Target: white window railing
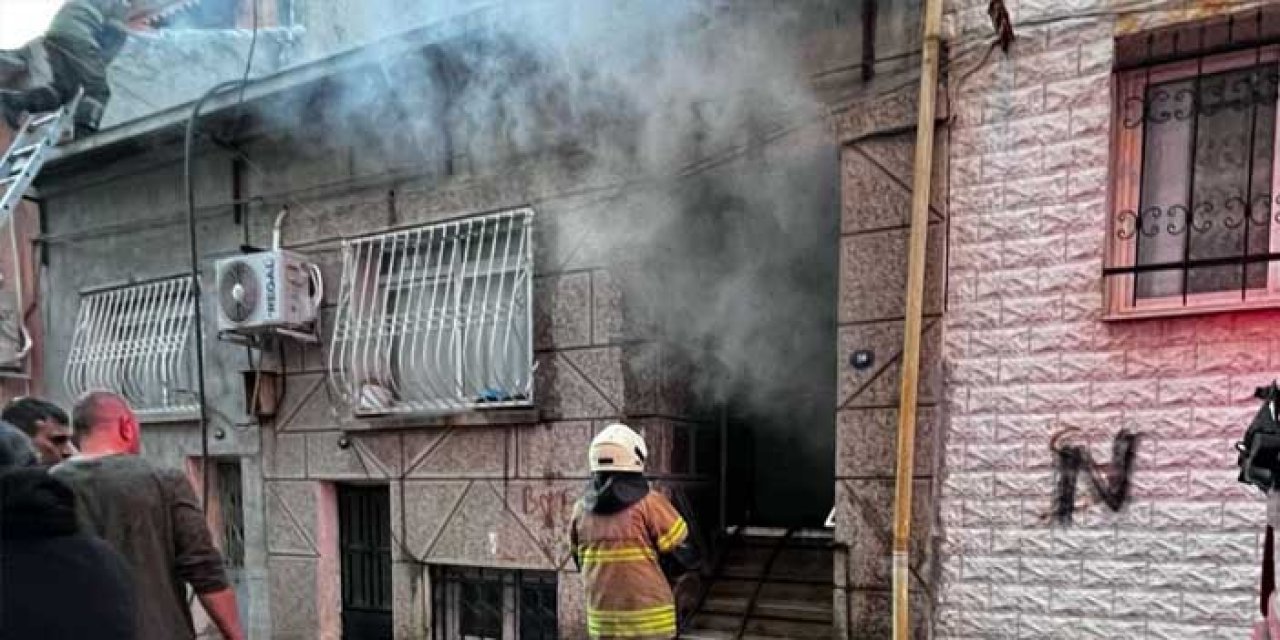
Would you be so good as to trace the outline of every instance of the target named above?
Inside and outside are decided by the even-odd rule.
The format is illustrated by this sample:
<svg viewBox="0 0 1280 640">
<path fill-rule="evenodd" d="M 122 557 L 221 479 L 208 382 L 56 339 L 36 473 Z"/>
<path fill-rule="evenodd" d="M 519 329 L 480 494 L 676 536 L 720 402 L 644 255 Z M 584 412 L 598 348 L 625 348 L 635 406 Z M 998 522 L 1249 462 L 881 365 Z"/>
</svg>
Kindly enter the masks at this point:
<svg viewBox="0 0 1280 640">
<path fill-rule="evenodd" d="M 127 398 L 140 419 L 183 418 L 198 413 L 199 407 L 192 381 L 194 377 L 190 358 L 192 345 L 192 295 L 190 278 L 183 276 L 82 294 L 64 381 L 67 391 L 74 396 L 92 390 L 112 391 Z"/>
<path fill-rule="evenodd" d="M 451 413 L 470 409 L 528 406 L 532 404 L 533 370 L 531 311 L 533 248 L 532 236 L 533 210 L 524 208 L 346 241 L 343 247 L 343 271 L 329 365 L 332 383 L 356 415 Z"/>
</svg>

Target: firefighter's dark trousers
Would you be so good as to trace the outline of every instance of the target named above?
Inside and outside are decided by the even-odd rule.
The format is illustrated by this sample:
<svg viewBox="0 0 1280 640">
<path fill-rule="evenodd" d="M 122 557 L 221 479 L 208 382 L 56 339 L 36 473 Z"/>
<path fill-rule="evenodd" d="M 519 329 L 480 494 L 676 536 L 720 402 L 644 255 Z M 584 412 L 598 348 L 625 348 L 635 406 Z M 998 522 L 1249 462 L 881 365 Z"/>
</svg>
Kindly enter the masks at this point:
<svg viewBox="0 0 1280 640">
<path fill-rule="evenodd" d="M 75 116 L 77 134 L 93 132 L 97 130 L 110 94 L 106 73 L 106 62 L 103 58 L 98 47 L 71 40 L 59 40 L 47 39 L 45 43 L 53 78 L 51 83 L 19 91 L 5 91 L 2 100 L 11 112 L 39 113 L 52 111 L 73 100 L 77 92 L 83 87 L 84 95 Z"/>
</svg>

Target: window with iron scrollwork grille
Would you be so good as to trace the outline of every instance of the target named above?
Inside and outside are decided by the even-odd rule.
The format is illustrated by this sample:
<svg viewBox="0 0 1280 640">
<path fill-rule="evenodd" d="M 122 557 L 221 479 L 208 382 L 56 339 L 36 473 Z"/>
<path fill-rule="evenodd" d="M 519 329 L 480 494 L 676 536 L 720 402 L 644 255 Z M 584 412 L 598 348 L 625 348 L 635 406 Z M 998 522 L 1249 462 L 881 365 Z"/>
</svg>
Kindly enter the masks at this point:
<svg viewBox="0 0 1280 640">
<path fill-rule="evenodd" d="M 1116 78 L 1109 248 L 1105 273 L 1108 316 L 1115 318 L 1259 307 L 1280 306 L 1280 191 L 1277 187 L 1277 87 L 1280 82 L 1280 46 L 1257 47 L 1199 56 L 1118 72 Z M 1208 47 L 1212 31 L 1201 28 L 1196 46 Z"/>
<path fill-rule="evenodd" d="M 191 357 L 193 329 L 191 278 L 182 276 L 132 285 L 96 290 L 82 295 L 64 375 L 64 383 L 69 394 L 75 397 L 87 391 L 103 390 L 115 392 L 128 400 L 140 420 L 178 418 L 190 418 L 199 411 L 193 383 L 195 373 Z"/>
<path fill-rule="evenodd" d="M 357 415 L 447 413 L 471 409 L 530 406 L 533 388 L 532 317 L 532 210 L 526 208 L 501 212 L 348 241 L 344 245 L 344 265 L 334 337 L 330 351 L 331 379 Z"/>
<path fill-rule="evenodd" d="M 557 582 L 555 574 L 547 572 L 437 566 L 432 568 L 434 637 L 444 640 L 553 640 L 559 637 Z"/>
</svg>

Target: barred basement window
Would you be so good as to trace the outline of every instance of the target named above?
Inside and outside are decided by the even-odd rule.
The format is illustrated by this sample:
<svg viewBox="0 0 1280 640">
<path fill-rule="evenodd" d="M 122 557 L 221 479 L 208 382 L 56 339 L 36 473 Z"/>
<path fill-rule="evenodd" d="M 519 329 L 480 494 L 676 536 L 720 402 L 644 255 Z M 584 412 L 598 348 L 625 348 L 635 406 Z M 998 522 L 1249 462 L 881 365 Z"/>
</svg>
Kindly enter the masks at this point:
<svg viewBox="0 0 1280 640">
<path fill-rule="evenodd" d="M 74 396 L 94 389 L 119 393 L 129 401 L 140 420 L 188 418 L 198 413 L 198 403 L 192 382 L 194 373 L 190 358 L 192 345 L 192 296 L 190 278 L 183 276 L 133 285 L 102 289 L 82 294 L 64 379 L 66 390 Z"/>
<path fill-rule="evenodd" d="M 1264 46 L 1221 54 L 1197 56 L 1116 73 L 1113 158 L 1107 265 L 1105 271 L 1108 315 L 1114 318 L 1280 305 L 1280 214 L 1275 156 L 1277 149 L 1277 87 L 1280 76 L 1280 46 Z M 1200 47 L 1208 47 L 1215 36 L 1231 42 L 1231 34 L 1214 36 L 1213 27 L 1199 29 Z"/>
<path fill-rule="evenodd" d="M 554 640 L 558 638 L 557 583 L 555 573 L 438 566 L 432 568 L 433 600 L 433 637 L 448 640 Z"/>
<path fill-rule="evenodd" d="M 526 208 L 352 240 L 344 243 L 343 272 L 329 366 L 333 383 L 357 415 L 458 412 L 469 409 L 527 406 L 532 403 L 533 372 L 531 295 L 532 291 L 532 210 Z"/>
</svg>

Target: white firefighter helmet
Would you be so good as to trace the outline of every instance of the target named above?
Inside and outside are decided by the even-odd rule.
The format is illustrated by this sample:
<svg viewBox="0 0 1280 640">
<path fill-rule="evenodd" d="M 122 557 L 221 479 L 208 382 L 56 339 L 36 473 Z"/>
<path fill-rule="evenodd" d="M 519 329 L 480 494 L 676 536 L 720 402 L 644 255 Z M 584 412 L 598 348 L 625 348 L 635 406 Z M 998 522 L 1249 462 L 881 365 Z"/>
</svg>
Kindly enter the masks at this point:
<svg viewBox="0 0 1280 640">
<path fill-rule="evenodd" d="M 646 459 L 648 455 L 647 447 L 643 438 L 631 428 L 623 424 L 616 423 L 609 425 L 592 439 L 589 451 L 589 463 L 591 472 L 628 472 L 639 473 L 644 471 Z"/>
</svg>

